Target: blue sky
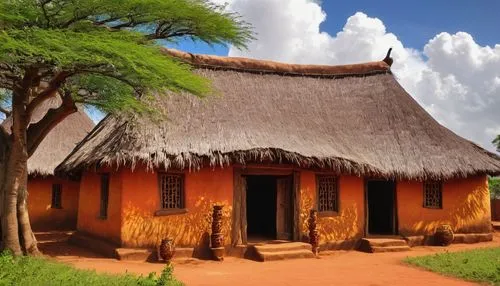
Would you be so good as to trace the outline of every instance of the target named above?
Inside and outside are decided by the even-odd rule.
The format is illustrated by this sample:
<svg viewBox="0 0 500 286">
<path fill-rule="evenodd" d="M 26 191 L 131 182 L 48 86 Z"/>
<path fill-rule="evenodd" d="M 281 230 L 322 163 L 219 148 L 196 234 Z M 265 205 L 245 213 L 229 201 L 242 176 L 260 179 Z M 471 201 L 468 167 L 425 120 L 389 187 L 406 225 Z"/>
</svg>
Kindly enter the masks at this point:
<svg viewBox="0 0 500 286">
<path fill-rule="evenodd" d="M 363 12 L 371 17 L 376 17 L 383 21 L 388 31 L 394 33 L 406 46 L 421 50 L 428 41 L 439 33 L 445 31 L 452 34 L 463 31 L 473 35 L 476 42 L 481 45 L 493 46 L 500 42 L 500 1 L 489 0 L 479 1 L 452 0 L 446 1 L 442 0 L 428 1 L 358 0 L 343 1 L 341 6 L 338 1 L 326 0 L 321 1 L 321 6 L 328 16 L 325 22 L 321 24 L 320 29 L 331 34 L 335 34 L 343 28 L 347 18 L 359 11 Z M 169 46 L 195 53 L 203 53 L 221 55 L 228 55 L 228 48 L 220 46 L 211 47 L 201 43 L 194 43 L 188 40 Z"/>
</svg>

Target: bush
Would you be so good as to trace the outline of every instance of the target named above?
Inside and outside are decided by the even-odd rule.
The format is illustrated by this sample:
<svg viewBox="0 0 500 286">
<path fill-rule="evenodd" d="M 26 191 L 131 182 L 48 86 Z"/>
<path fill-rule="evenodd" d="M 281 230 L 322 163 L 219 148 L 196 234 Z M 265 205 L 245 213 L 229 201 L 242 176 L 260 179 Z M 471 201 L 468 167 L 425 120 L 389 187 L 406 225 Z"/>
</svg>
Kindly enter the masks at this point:
<svg viewBox="0 0 500 286">
<path fill-rule="evenodd" d="M 500 199 L 500 177 L 491 177 L 488 179 L 489 183 L 488 181 L 490 191 L 491 199 Z"/>
<path fill-rule="evenodd" d="M 39 285 L 104 285 L 128 285 L 151 286 L 165 286 L 184 285 L 173 277 L 173 268 L 170 264 L 166 266 L 159 277 L 154 273 L 150 273 L 147 277 L 130 275 L 132 274 L 121 275 L 99 274 L 94 271 L 86 270 L 78 270 L 66 264 L 55 262 L 45 258 L 23 257 L 14 257 L 7 253 L 0 254 L 0 286 L 13 285 L 24 285 L 28 286 Z"/>
</svg>

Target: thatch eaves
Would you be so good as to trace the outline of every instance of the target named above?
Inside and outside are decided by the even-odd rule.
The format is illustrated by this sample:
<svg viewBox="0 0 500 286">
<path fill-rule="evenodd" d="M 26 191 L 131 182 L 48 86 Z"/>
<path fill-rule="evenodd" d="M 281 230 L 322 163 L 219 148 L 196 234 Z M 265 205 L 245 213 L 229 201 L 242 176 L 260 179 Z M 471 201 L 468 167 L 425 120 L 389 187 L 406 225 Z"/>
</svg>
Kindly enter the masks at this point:
<svg viewBox="0 0 500 286">
<path fill-rule="evenodd" d="M 399 84 L 390 72 L 390 67 L 384 62 L 342 66 L 291 65 L 248 59 L 193 55 L 167 49 L 166 53 L 194 66 L 198 74 L 211 80 L 218 94 L 204 98 L 183 94 L 172 94 L 158 98 L 157 106 L 166 112 L 168 118 L 160 123 L 146 117 L 108 116 L 89 134 L 57 169 L 58 172 L 73 172 L 101 164 L 134 166 L 140 162 L 149 167 L 198 169 L 202 166 L 224 166 L 235 163 L 244 164 L 259 162 L 293 164 L 299 167 L 328 169 L 340 173 L 391 178 L 420 179 L 444 179 L 481 174 L 500 174 L 500 157 L 458 136 L 435 121 Z"/>
<path fill-rule="evenodd" d="M 49 176 L 54 174 L 54 169 L 67 157 L 80 141 L 88 135 L 95 125 L 91 119 L 86 115 L 84 111 L 79 109 L 76 113 L 70 115 L 53 129 L 40 144 L 35 152 L 28 160 L 28 171 L 30 176 Z M 60 103 L 60 99 L 56 98 L 52 98 L 42 103 L 34 112 L 31 122 L 35 123 L 42 119 L 49 109 L 59 107 Z M 9 117 L 2 124 L 6 130 L 10 131 L 11 121 Z"/>
</svg>

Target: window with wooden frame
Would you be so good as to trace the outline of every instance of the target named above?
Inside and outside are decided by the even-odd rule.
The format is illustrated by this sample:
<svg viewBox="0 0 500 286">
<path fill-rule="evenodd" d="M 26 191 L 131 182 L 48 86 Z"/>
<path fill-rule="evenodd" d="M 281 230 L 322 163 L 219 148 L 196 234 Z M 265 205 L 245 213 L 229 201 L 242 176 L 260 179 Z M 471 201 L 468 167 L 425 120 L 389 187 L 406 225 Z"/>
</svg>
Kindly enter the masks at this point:
<svg viewBox="0 0 500 286">
<path fill-rule="evenodd" d="M 317 197 L 318 213 L 338 213 L 339 205 L 338 183 L 338 179 L 336 176 L 328 175 L 317 175 L 316 179 L 317 185 Z"/>
<path fill-rule="evenodd" d="M 61 209 L 62 207 L 62 185 L 60 184 L 53 184 L 52 187 L 52 191 L 51 208 L 57 209 Z"/>
<path fill-rule="evenodd" d="M 99 217 L 102 219 L 107 219 L 108 213 L 109 193 L 109 185 L 110 177 L 108 173 L 103 173 L 105 174 L 101 174 L 100 191 L 100 210 Z"/>
<path fill-rule="evenodd" d="M 442 207 L 442 183 L 439 181 L 426 181 L 423 185 L 423 206 L 426 208 L 430 208 L 441 209 Z"/>
<path fill-rule="evenodd" d="M 184 199 L 184 178 L 183 174 L 159 173 L 158 177 L 159 181 L 160 201 L 160 206 L 161 210 L 181 210 L 185 208 Z"/>
</svg>

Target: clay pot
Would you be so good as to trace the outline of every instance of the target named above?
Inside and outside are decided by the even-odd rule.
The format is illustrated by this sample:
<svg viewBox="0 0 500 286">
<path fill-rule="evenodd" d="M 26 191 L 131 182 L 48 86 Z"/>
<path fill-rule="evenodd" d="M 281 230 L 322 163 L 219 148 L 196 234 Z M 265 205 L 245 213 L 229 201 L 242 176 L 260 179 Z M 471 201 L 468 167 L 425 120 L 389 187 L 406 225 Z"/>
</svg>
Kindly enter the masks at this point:
<svg viewBox="0 0 500 286">
<path fill-rule="evenodd" d="M 174 243 L 172 239 L 162 239 L 161 243 L 159 247 L 159 255 L 165 262 L 169 263 L 175 254 L 175 247 Z"/>
<path fill-rule="evenodd" d="M 214 260 L 219 261 L 223 261 L 224 259 L 225 249 L 224 247 L 221 247 L 217 248 L 211 248 L 212 253 L 213 257 Z"/>
<path fill-rule="evenodd" d="M 446 225 L 441 225 L 437 227 L 434 236 L 435 241 L 436 245 L 444 246 L 448 246 L 449 245 L 453 242 L 454 238 L 454 234 L 451 225 L 450 225 L 444 224 Z"/>
</svg>

